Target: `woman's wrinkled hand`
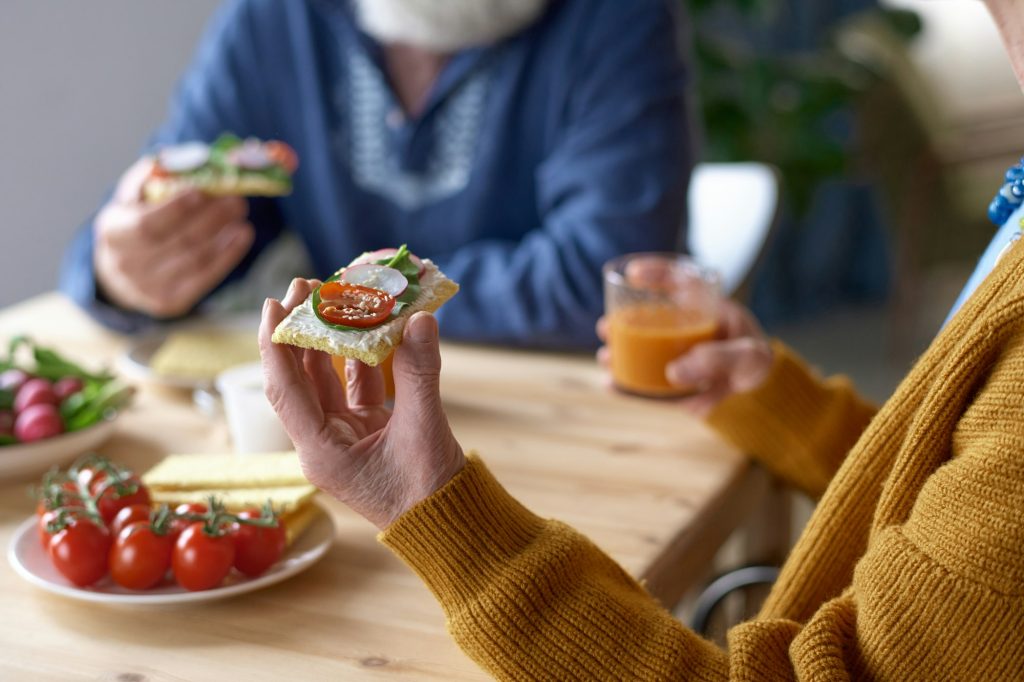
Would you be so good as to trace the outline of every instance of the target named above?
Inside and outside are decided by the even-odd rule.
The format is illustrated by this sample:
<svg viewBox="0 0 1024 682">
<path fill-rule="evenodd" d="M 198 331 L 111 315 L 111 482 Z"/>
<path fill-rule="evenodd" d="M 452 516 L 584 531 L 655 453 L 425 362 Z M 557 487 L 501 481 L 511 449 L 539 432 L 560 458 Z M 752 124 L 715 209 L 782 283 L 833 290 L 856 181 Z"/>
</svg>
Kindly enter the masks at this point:
<svg viewBox="0 0 1024 682">
<path fill-rule="evenodd" d="M 328 354 L 271 342 L 274 329 L 294 307 L 302 303 L 319 282 L 296 278 L 282 303 L 269 298 L 264 306 L 259 336 L 267 396 L 297 449 L 304 473 L 310 482 L 340 500 L 383 530 L 403 513 L 449 481 L 463 466 L 466 458 L 451 431 L 440 401 L 439 379 L 441 363 L 436 320 L 428 313 L 416 313 L 408 322 L 394 359 L 395 399 L 393 412 L 385 407 L 386 391 L 382 371 L 351 359 L 346 366 L 347 390 L 342 386 Z"/>
<path fill-rule="evenodd" d="M 685 354 L 668 364 L 665 369 L 665 376 L 671 384 L 686 388 L 697 387 L 695 393 L 679 401 L 686 411 L 704 419 L 723 400 L 729 396 L 754 390 L 764 382 L 770 372 L 774 360 L 771 345 L 752 314 L 744 307 L 730 300 L 722 300 L 721 304 L 717 339 L 696 344 Z M 611 351 L 606 345 L 598 350 L 598 361 L 607 368 Z M 598 336 L 607 342 L 607 325 L 603 317 L 597 325 Z"/>
</svg>

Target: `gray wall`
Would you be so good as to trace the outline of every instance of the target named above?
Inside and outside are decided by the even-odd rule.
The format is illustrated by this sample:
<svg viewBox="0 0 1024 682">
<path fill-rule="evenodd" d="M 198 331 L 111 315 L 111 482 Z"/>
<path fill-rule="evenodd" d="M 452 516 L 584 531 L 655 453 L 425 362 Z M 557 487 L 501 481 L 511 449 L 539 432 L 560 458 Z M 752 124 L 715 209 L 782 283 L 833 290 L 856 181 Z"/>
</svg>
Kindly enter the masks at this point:
<svg viewBox="0 0 1024 682">
<path fill-rule="evenodd" d="M 213 0 L 0 0 L 0 307 L 56 287 L 61 255 L 74 230 L 95 207 L 108 187 L 133 160 L 149 132 L 160 122 L 175 81 L 188 61 L 205 22 L 218 3 Z"/>
</svg>

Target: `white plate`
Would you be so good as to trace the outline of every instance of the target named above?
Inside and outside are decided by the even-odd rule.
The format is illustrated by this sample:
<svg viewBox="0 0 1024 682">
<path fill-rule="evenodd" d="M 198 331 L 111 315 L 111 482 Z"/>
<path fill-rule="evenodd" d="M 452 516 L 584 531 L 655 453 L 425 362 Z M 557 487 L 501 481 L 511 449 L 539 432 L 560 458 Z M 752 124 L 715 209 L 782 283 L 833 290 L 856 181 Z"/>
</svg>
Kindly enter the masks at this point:
<svg viewBox="0 0 1024 682">
<path fill-rule="evenodd" d="M 83 601 L 122 605 L 166 605 L 217 600 L 257 590 L 280 582 L 309 568 L 326 553 L 333 541 L 335 533 L 334 523 L 329 514 L 321 508 L 320 513 L 301 536 L 287 549 L 283 558 L 260 577 L 248 579 L 233 572 L 223 586 L 210 590 L 191 592 L 171 582 L 146 591 L 132 591 L 116 585 L 108 576 L 96 584 L 87 588 L 80 588 L 73 585 L 58 572 L 41 546 L 38 535 L 36 517 L 28 519 L 17 528 L 8 548 L 7 555 L 9 563 L 20 576 L 37 587 L 56 594 Z"/>
<path fill-rule="evenodd" d="M 153 357 L 172 332 L 179 331 L 219 331 L 224 332 L 251 331 L 255 337 L 259 326 L 259 317 L 251 314 L 231 314 L 219 319 L 210 319 L 204 318 L 180 324 L 165 326 L 160 330 L 136 339 L 119 359 L 119 368 L 126 374 L 138 380 L 174 388 L 211 391 L 213 381 L 194 377 L 160 375 L 153 370 L 151 365 Z"/>
<path fill-rule="evenodd" d="M 109 438 L 115 428 L 114 417 L 99 422 L 87 428 L 31 443 L 0 446 L 0 480 L 23 478 L 43 473 L 53 466 L 67 463 L 80 455 L 98 447 Z"/>
</svg>

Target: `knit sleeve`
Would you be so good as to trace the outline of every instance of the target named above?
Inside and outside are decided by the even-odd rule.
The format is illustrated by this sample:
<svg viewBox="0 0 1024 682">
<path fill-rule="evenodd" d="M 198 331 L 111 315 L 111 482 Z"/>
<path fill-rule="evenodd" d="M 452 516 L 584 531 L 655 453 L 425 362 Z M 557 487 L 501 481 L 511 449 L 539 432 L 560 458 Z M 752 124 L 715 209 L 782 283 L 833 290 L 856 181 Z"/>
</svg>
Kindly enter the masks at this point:
<svg viewBox="0 0 1024 682">
<path fill-rule="evenodd" d="M 508 494 L 477 457 L 471 456 L 466 467 L 446 486 L 399 518 L 379 538 L 418 573 L 446 610 L 448 630 L 460 647 L 478 664 L 500 680 L 583 680 L 680 679 L 685 672 L 694 679 L 725 680 L 727 662 L 723 651 L 682 626 L 631 577 L 586 538 L 564 524 L 535 516 Z"/>
<path fill-rule="evenodd" d="M 822 380 L 793 352 L 780 342 L 773 342 L 774 364 L 766 381 L 756 390 L 727 397 L 709 416 L 708 422 L 716 431 L 785 480 L 816 498 L 822 494 L 847 454 L 876 412 L 876 408 L 858 396 L 850 381 L 843 376 Z"/>
</svg>

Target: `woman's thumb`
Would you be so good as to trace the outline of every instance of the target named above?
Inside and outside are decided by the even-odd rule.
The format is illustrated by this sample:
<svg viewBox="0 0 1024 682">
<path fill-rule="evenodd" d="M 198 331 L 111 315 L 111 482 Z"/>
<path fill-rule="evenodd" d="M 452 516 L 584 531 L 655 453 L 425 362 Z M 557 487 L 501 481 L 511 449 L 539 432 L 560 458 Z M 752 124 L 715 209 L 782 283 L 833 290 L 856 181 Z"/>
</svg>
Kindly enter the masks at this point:
<svg viewBox="0 0 1024 682">
<path fill-rule="evenodd" d="M 437 321 L 430 313 L 418 312 L 412 316 L 406 325 L 402 343 L 395 352 L 394 373 L 396 398 L 395 403 L 396 411 L 413 408 L 417 411 L 429 411 L 440 408 L 439 379 L 441 364 Z"/>
</svg>

